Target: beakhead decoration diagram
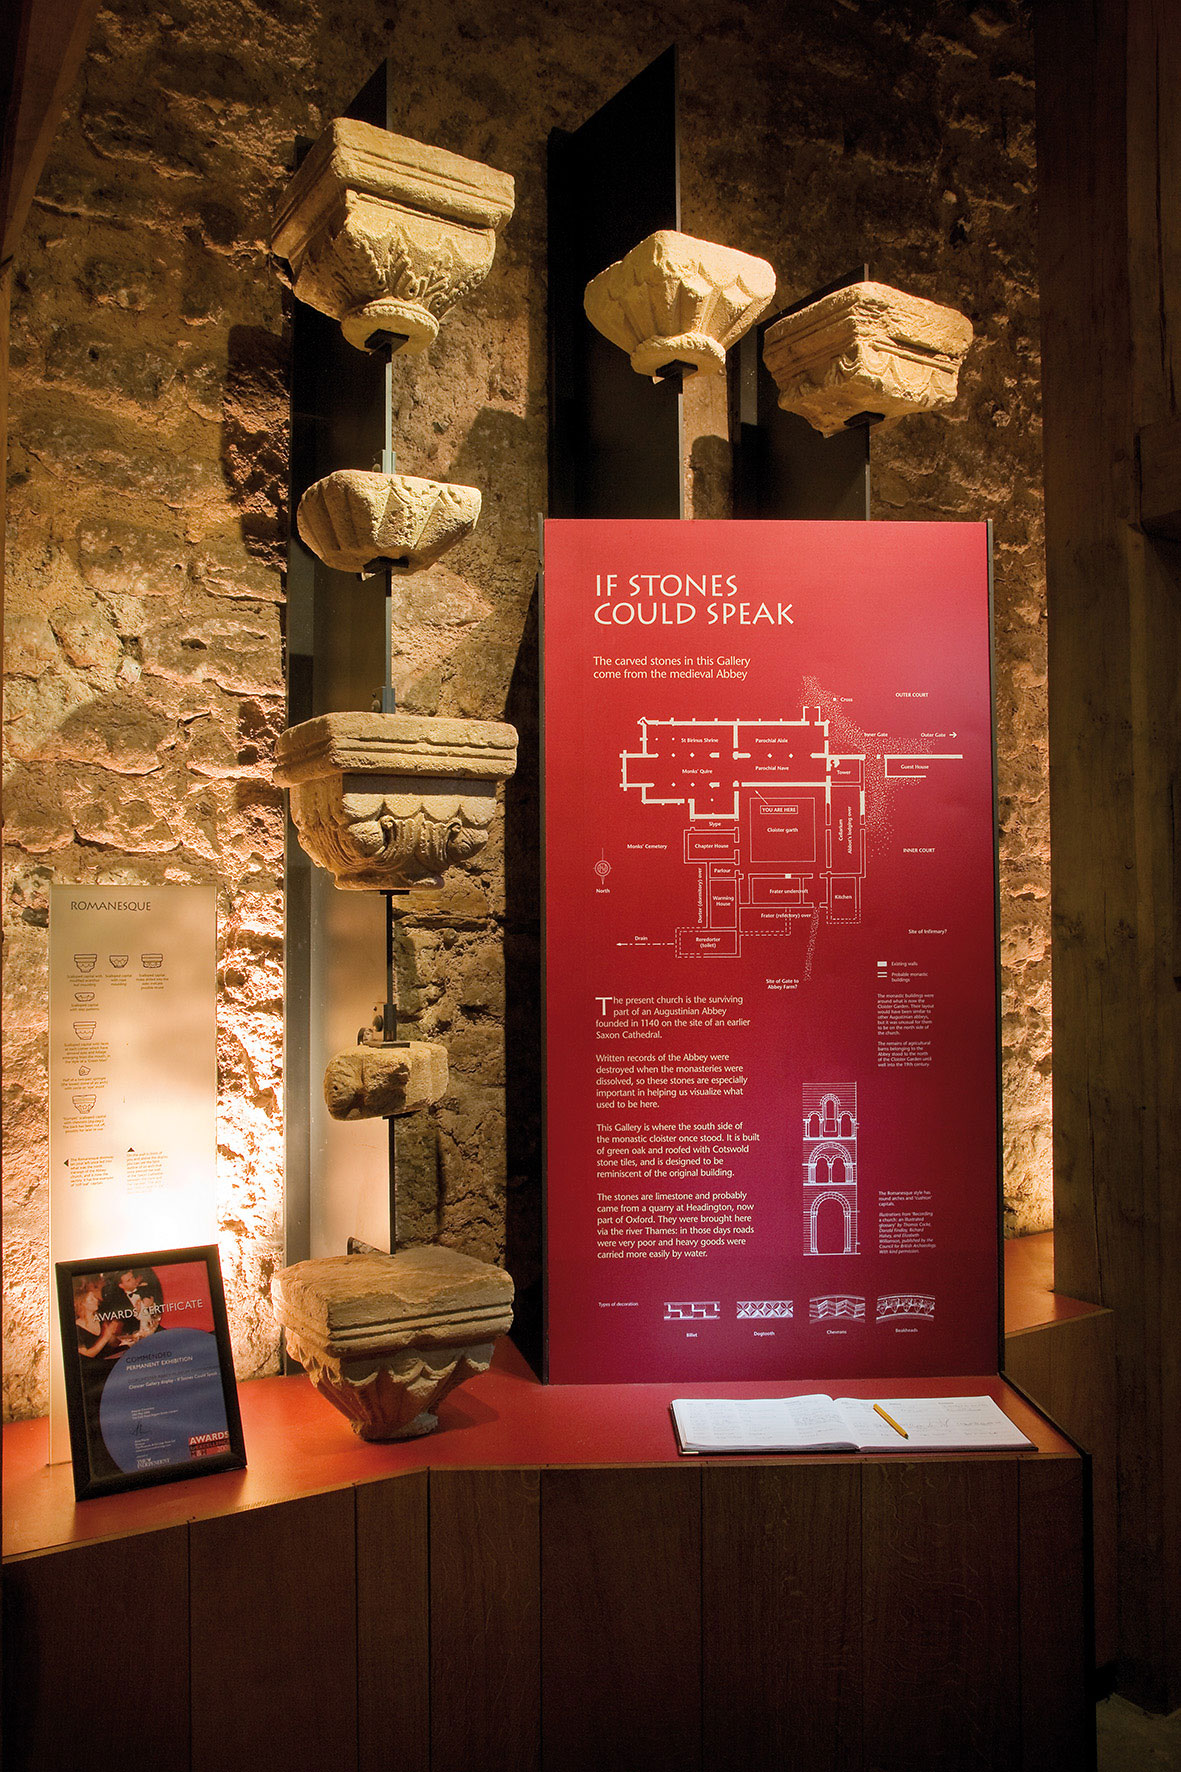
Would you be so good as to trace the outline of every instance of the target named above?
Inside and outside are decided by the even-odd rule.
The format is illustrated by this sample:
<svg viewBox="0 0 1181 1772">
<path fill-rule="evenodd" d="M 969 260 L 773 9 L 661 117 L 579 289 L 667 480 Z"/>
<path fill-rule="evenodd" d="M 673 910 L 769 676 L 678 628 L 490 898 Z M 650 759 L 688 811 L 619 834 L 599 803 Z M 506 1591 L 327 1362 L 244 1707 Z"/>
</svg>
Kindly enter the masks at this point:
<svg viewBox="0 0 1181 1772">
<path fill-rule="evenodd" d="M 442 885 L 444 874 L 484 848 L 495 809 L 496 786 L 516 768 L 516 731 L 502 722 L 409 715 L 395 708 L 390 625 L 393 576 L 425 569 L 474 530 L 482 503 L 478 489 L 394 473 L 388 381 L 382 472 L 340 469 L 307 488 L 296 513 L 299 537 L 331 569 L 383 587 L 386 599 L 386 670 L 377 712 L 326 712 L 281 734 L 274 779 L 290 791 L 292 816 L 303 848 L 341 889 L 382 892 L 387 903 L 385 996 L 354 1047 L 329 1059 L 324 1078 L 325 1103 L 332 1118 L 389 1120 L 390 1253 L 371 1249 L 296 1263 L 274 1276 L 271 1302 L 290 1346 L 316 1386 L 366 1439 L 401 1439 L 432 1431 L 435 1406 L 451 1387 L 489 1364 L 494 1339 L 512 1323 L 513 1284 L 506 1271 L 439 1245 L 398 1250 L 392 1120 L 428 1109 L 446 1095 L 450 1074 L 443 1044 L 400 1039 L 394 960 L 395 897 Z M 428 349 L 449 309 L 483 280 L 493 261 L 497 231 L 513 213 L 512 177 L 473 161 L 354 120 L 340 119 L 312 147 L 281 200 L 272 240 L 276 264 L 297 298 L 338 320 L 349 343 L 376 356 Z"/>
<path fill-rule="evenodd" d="M 877 1303 L 876 1317 L 878 1322 L 900 1319 L 911 1319 L 927 1322 L 934 1321 L 936 1300 L 933 1295 L 910 1292 L 879 1296 Z"/>
</svg>

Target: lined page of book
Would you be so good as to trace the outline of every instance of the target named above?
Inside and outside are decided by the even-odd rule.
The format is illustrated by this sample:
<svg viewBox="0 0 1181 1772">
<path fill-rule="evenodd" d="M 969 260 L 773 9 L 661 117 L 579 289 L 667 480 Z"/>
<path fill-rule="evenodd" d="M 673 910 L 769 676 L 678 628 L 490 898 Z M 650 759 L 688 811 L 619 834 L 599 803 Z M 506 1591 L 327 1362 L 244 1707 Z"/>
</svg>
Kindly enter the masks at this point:
<svg viewBox="0 0 1181 1772">
<path fill-rule="evenodd" d="M 878 1399 L 839 1398 L 816 1394 L 776 1399 L 676 1399 L 671 1406 L 675 1430 L 682 1452 L 708 1453 L 839 1451 L 902 1452 L 1034 1449 L 1033 1444 L 989 1395 Z"/>
</svg>

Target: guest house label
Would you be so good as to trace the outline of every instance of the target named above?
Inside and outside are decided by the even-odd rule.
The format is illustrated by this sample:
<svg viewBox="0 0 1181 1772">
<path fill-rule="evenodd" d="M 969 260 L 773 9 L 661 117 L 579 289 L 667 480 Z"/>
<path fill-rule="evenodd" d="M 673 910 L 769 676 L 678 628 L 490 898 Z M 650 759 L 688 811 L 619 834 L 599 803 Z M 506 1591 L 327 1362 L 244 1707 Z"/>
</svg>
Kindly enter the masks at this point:
<svg viewBox="0 0 1181 1772">
<path fill-rule="evenodd" d="M 210 886 L 54 886 L 50 896 L 50 1262 L 79 1260 L 111 1249 L 157 1248 L 211 1242 L 215 1233 L 216 1092 L 215 963 L 215 889 Z M 51 1315 L 51 1422 L 55 1456 L 67 1456 L 64 1385 L 54 1311 Z"/>
<path fill-rule="evenodd" d="M 545 696 L 548 1349 L 555 1382 L 963 1373 L 995 1369 L 997 1346 L 997 1160 L 996 985 L 988 539 L 986 525 L 552 520 L 545 527 Z"/>
</svg>

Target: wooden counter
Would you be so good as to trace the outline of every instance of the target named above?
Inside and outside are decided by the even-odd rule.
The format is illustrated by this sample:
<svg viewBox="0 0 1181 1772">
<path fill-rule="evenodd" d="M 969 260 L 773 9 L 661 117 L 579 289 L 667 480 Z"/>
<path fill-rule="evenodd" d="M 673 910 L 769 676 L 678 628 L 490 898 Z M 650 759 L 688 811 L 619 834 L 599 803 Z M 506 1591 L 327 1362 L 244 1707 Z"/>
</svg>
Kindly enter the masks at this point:
<svg viewBox="0 0 1181 1772">
<path fill-rule="evenodd" d="M 486 1765 L 552 1771 L 788 1767 L 946 1772 L 1087 1764 L 1085 1460 L 998 1377 L 842 1384 L 849 1395 L 989 1391 L 1037 1444 L 1033 1453 L 936 1456 L 677 1459 L 666 1405 L 674 1394 L 776 1395 L 825 1385 L 542 1387 L 508 1343 L 490 1370 L 443 1403 L 444 1432 L 401 1446 L 365 1446 L 301 1377 L 255 1381 L 240 1388 L 249 1469 L 75 1505 L 68 1466 L 45 1467 L 45 1423 L 18 1423 L 4 1431 L 9 1766 L 58 1771 L 124 1766 L 129 1743 L 166 1743 L 169 1769 L 458 1772 Z"/>
<path fill-rule="evenodd" d="M 1118 1611 L 1116 1429 L 1118 1412 L 1114 1313 L 1109 1309 L 1054 1292 L 1054 1236 L 1050 1231 L 1005 1242 L 1005 1373 L 1090 1455 L 1092 1470 L 1094 1660 L 1108 1681 L 1116 1659 Z"/>
</svg>

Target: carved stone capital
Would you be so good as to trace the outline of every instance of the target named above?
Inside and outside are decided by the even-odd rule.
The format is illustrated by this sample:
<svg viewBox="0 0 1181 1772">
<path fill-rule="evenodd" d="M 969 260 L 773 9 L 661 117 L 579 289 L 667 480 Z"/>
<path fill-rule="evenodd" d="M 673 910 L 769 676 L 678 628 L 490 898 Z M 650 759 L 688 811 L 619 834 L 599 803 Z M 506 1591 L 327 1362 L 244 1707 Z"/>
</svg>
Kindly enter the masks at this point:
<svg viewBox="0 0 1181 1772">
<path fill-rule="evenodd" d="M 359 1254 L 300 1262 L 277 1273 L 272 1280 L 272 1303 L 292 1355 L 300 1361 L 315 1387 L 349 1419 L 355 1431 L 366 1440 L 395 1440 L 429 1432 L 438 1424 L 432 1410 L 450 1389 L 489 1365 L 494 1340 L 511 1326 L 514 1289 L 510 1276 L 500 1269 L 435 1244 L 393 1254 Z"/>
<path fill-rule="evenodd" d="M 328 1063 L 324 1078 L 325 1101 L 331 1117 L 346 1120 L 407 1115 L 433 1105 L 446 1094 L 450 1077 L 446 1047 L 434 1043 L 417 1041 L 398 1046 L 361 1044 L 335 1055 Z"/>
<path fill-rule="evenodd" d="M 724 367 L 726 350 L 747 331 L 775 294 L 775 269 L 765 260 L 674 231 L 661 229 L 590 281 L 583 296 L 586 314 L 598 331 L 630 354 L 631 365 L 638 373 L 652 376 L 675 360 L 692 364 L 703 371 L 720 372 Z"/>
<path fill-rule="evenodd" d="M 891 421 L 907 414 L 944 408 L 956 398 L 959 368 L 974 335 L 970 321 L 953 309 L 871 281 L 842 288 L 774 324 L 765 334 L 764 359 L 778 386 L 780 407 L 801 415 L 825 435 L 831 435 L 853 418 L 870 412 Z"/>
<path fill-rule="evenodd" d="M 447 867 L 468 860 L 485 846 L 495 809 L 496 782 L 512 775 L 516 759 L 516 729 L 503 723 L 411 715 L 349 712 L 323 715 L 281 733 L 276 749 L 275 782 L 290 789 L 292 814 L 303 848 L 343 889 L 393 891 L 419 885 L 439 885 Z"/>
<path fill-rule="evenodd" d="M 513 178 L 475 161 L 351 119 L 337 119 L 311 149 L 285 191 L 276 215 L 271 240 L 273 254 L 298 298 L 339 321 L 349 342 L 362 349 L 373 348 L 384 333 L 403 336 L 408 354 L 419 352 L 433 342 L 445 313 L 485 278 L 494 257 L 496 232 L 513 213 Z"/>
<path fill-rule="evenodd" d="M 410 476 L 340 469 L 311 485 L 304 493 L 297 511 L 297 529 L 306 546 L 333 570 L 357 574 L 387 566 L 397 572 L 409 572 L 427 566 L 473 531 L 481 509 L 481 493 L 475 488 Z"/>
</svg>

